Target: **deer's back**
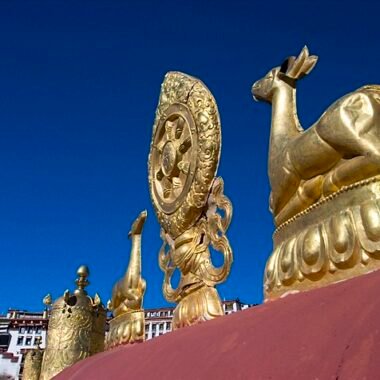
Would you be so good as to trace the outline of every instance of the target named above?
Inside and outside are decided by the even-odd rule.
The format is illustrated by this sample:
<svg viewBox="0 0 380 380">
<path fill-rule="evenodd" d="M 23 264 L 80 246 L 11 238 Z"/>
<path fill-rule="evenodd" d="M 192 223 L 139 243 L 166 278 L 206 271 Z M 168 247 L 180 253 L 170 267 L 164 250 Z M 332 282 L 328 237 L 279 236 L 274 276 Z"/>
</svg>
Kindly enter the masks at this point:
<svg viewBox="0 0 380 380">
<path fill-rule="evenodd" d="M 327 109 L 317 122 L 298 136 L 290 141 L 284 152 L 288 154 L 292 166 L 301 179 L 306 180 L 327 172 L 341 160 L 369 154 L 372 150 L 374 154 L 380 154 L 380 85 L 370 85 L 361 88 L 340 98 Z"/>
<path fill-rule="evenodd" d="M 315 128 L 319 137 L 341 154 L 343 158 L 349 158 L 363 154 L 366 150 L 370 149 L 368 145 L 376 144 L 380 146 L 380 85 L 368 85 L 346 95 L 339 99 L 330 106 L 312 128 Z"/>
</svg>

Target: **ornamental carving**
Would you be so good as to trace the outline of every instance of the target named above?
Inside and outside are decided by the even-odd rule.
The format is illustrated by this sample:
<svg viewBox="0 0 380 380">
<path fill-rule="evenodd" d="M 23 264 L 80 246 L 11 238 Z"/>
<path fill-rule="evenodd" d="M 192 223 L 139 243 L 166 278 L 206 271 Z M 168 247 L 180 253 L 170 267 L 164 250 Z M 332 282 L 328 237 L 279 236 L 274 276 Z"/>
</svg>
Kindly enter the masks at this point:
<svg viewBox="0 0 380 380">
<path fill-rule="evenodd" d="M 110 327 L 106 342 L 106 348 L 108 349 L 121 344 L 129 344 L 145 341 L 145 318 L 142 306 L 146 287 L 146 283 L 141 274 L 141 240 L 143 228 L 147 217 L 147 212 L 143 210 L 134 222 L 131 228 L 129 235 L 132 241 L 132 246 L 130 256 L 129 264 L 125 274 L 114 286 L 112 293 L 112 298 L 108 303 L 108 309 L 113 312 L 113 317 L 110 322 Z"/>
<path fill-rule="evenodd" d="M 89 283 L 87 279 L 90 270 L 85 266 L 81 266 L 77 272 L 79 277 L 76 282 L 78 287 L 72 295 L 67 289 L 64 295 L 55 301 L 51 308 L 51 315 L 49 321 L 49 325 L 46 348 L 43 359 L 40 380 L 48 380 L 52 378 L 64 369 L 81 360 L 104 350 L 104 342 L 106 319 L 106 311 L 97 293 L 94 298 L 89 297 L 84 289 Z M 47 306 L 51 306 L 51 295 L 45 297 L 44 302 Z"/>
<path fill-rule="evenodd" d="M 205 85 L 197 79 L 178 72 L 170 72 L 165 76 L 156 113 L 149 159 L 149 184 L 152 201 L 162 229 L 161 236 L 163 243 L 159 256 L 159 264 L 164 273 L 163 294 L 168 301 L 178 303 L 174 313 L 173 327 L 177 328 L 213 318 L 223 314 L 219 296 L 214 286 L 225 281 L 229 274 L 232 262 L 232 250 L 225 234 L 232 217 L 232 204 L 223 193 L 223 179 L 215 177 L 220 157 L 221 141 L 220 119 L 215 100 Z M 224 263 L 216 269 L 211 262 L 209 245 L 223 255 Z M 179 268 L 181 276 L 177 289 L 172 289 L 171 280 L 174 270 Z M 218 211 L 223 210 L 223 217 Z"/>
</svg>

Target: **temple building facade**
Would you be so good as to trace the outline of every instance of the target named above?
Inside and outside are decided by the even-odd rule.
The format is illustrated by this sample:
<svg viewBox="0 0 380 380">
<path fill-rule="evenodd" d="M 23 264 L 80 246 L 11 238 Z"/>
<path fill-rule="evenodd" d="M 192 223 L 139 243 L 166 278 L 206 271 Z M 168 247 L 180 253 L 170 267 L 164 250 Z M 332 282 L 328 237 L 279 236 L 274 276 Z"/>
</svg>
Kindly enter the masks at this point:
<svg viewBox="0 0 380 380">
<path fill-rule="evenodd" d="M 48 319 L 43 312 L 30 312 L 22 310 L 17 310 L 9 309 L 8 314 L 0 316 L 0 378 L 18 379 L 22 378 L 23 366 L 25 355 L 27 351 L 35 347 L 38 341 L 41 340 L 41 349 L 45 348 L 46 336 L 48 325 Z"/>
<path fill-rule="evenodd" d="M 172 331 L 172 321 L 173 317 L 174 307 L 167 307 L 165 308 L 149 309 L 145 309 L 145 340 L 149 340 Z M 243 303 L 238 299 L 234 300 L 230 300 L 224 301 L 222 303 L 224 314 L 229 314 L 249 308 L 253 305 Z"/>
<path fill-rule="evenodd" d="M 24 361 L 26 352 L 35 347 L 39 339 L 41 340 L 40 348 L 44 349 L 46 345 L 46 339 L 49 320 L 44 312 L 30 312 L 22 310 L 10 309 L 6 315 L 0 315 L 0 378 L 9 379 L 22 379 Z M 149 340 L 172 331 L 172 323 L 174 307 L 162 307 L 164 308 L 145 309 L 145 340 Z M 238 299 L 222 301 L 224 313 L 229 314 L 249 308 L 251 305 L 243 303 Z"/>
</svg>

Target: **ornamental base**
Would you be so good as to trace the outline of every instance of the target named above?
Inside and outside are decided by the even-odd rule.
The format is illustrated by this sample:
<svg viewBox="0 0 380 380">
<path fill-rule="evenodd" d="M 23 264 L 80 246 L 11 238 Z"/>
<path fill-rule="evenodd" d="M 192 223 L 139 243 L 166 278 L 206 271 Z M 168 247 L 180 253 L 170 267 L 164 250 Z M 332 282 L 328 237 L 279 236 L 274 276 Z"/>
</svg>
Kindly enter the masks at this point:
<svg viewBox="0 0 380 380">
<path fill-rule="evenodd" d="M 267 263 L 264 279 L 265 300 L 274 299 L 290 292 L 307 290 L 321 287 L 380 269 L 380 177 L 374 177 L 346 187 L 313 205 L 283 224 L 275 231 L 273 239 L 275 249 Z"/>
<path fill-rule="evenodd" d="M 118 316 L 112 319 L 109 324 L 110 326 L 109 332 L 106 339 L 106 350 L 120 345 L 142 342 L 145 340 L 145 318 L 143 309 L 138 311 L 128 312 L 124 314 Z"/>
<path fill-rule="evenodd" d="M 205 321 L 213 319 L 224 314 L 220 298 L 216 289 L 212 287 L 204 286 L 203 287 L 192 292 L 184 297 L 178 304 L 174 311 L 173 320 L 173 329 L 176 329 L 196 324 Z"/>
</svg>

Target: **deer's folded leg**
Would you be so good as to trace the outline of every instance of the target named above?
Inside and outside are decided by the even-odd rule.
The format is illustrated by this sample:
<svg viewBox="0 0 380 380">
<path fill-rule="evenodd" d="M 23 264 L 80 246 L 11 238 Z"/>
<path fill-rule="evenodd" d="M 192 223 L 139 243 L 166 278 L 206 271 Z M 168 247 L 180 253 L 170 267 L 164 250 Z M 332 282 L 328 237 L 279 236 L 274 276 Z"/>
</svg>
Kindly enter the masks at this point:
<svg viewBox="0 0 380 380">
<path fill-rule="evenodd" d="M 326 176 L 323 185 L 323 195 L 327 196 L 337 191 L 343 187 L 371 177 L 380 174 L 380 164 L 368 156 L 359 156 L 348 160 L 331 170 Z"/>
<path fill-rule="evenodd" d="M 302 211 L 317 201 L 321 197 L 322 193 L 323 176 L 318 176 L 302 183 L 295 194 L 281 211 L 275 218 L 276 224 L 277 226 L 283 223 L 290 218 L 298 213 Z"/>
</svg>

